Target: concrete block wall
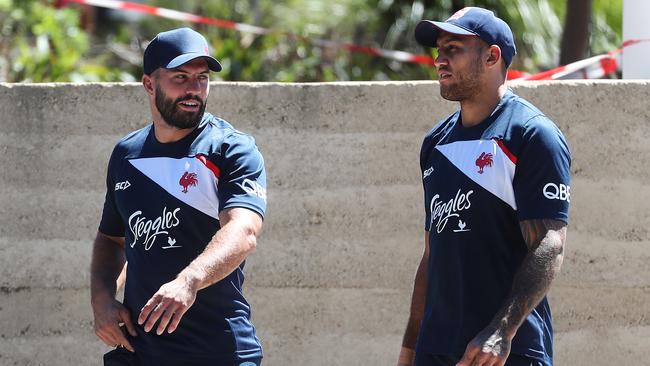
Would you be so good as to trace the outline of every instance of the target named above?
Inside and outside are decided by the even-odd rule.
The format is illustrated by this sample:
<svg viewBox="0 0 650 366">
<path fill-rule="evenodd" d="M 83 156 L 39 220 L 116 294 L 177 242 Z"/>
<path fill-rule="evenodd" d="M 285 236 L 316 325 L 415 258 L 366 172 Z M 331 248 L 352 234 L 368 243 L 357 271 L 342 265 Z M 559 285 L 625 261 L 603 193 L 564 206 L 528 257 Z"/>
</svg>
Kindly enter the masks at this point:
<svg viewBox="0 0 650 366">
<path fill-rule="evenodd" d="M 207 109 L 255 136 L 267 163 L 269 194 L 268 214 L 258 249 L 247 262 L 245 291 L 253 306 L 253 317 L 265 349 L 265 365 L 395 365 L 406 320 L 414 271 L 423 247 L 423 208 L 418 155 L 423 133 L 457 106 L 441 99 L 436 82 L 274 84 L 266 83 L 213 83 Z M 108 349 L 93 336 L 88 284 L 91 247 L 103 202 L 105 169 L 112 146 L 121 136 L 149 122 L 144 92 L 138 84 L 36 85 L 0 85 L 0 359 L 0 365 L 101 365 L 101 354 Z M 545 111 L 563 129 L 574 154 L 571 215 L 565 263 L 549 297 L 555 315 L 557 366 L 644 364 L 650 345 L 650 143 L 650 82 L 593 82 L 513 83 L 513 89 Z"/>
</svg>

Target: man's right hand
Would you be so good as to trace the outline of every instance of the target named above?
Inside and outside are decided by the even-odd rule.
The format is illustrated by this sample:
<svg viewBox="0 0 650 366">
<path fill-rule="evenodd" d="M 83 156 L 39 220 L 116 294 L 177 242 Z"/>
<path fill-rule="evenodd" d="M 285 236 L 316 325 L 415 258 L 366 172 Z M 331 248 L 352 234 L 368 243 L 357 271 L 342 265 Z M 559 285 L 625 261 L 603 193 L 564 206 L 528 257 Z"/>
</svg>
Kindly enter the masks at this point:
<svg viewBox="0 0 650 366">
<path fill-rule="evenodd" d="M 114 299 L 109 299 L 99 304 L 93 306 L 94 318 L 94 326 L 95 334 L 107 345 L 111 347 L 116 347 L 121 346 L 132 352 L 136 352 L 127 339 L 127 331 L 132 336 L 137 336 L 136 330 L 131 320 L 129 310 L 121 303 Z"/>
</svg>

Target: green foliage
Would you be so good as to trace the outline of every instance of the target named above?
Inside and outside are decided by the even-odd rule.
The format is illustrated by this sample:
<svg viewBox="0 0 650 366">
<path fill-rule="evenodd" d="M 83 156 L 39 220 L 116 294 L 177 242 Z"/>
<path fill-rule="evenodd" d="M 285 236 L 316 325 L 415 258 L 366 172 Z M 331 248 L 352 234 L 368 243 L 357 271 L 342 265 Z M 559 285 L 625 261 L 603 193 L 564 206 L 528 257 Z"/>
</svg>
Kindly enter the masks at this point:
<svg viewBox="0 0 650 366">
<path fill-rule="evenodd" d="M 133 76 L 117 72 L 103 65 L 84 62 L 83 58 L 89 47 L 89 36 L 79 28 L 79 13 L 74 9 L 70 8 L 58 10 L 46 2 L 31 0 L 0 0 L 0 31 L 2 35 L 0 46 L 0 80 L 15 82 L 55 82 L 78 81 L 133 80 Z"/>
<path fill-rule="evenodd" d="M 431 66 L 402 63 L 365 54 L 349 52 L 340 48 L 316 46 L 310 39 L 323 39 L 421 54 L 432 52 L 417 45 L 413 37 L 415 25 L 422 19 L 445 19 L 463 6 L 482 6 L 492 9 L 510 24 L 515 34 L 519 52 L 513 67 L 524 71 L 533 72 L 556 66 L 564 21 L 566 0 L 250 0 L 162 0 L 140 1 L 152 5 L 274 29 L 276 33 L 260 36 L 206 25 L 192 24 L 156 17 L 122 12 L 117 18 L 104 15 L 93 33 L 85 33 L 79 27 L 80 7 L 73 5 L 64 9 L 53 9 L 51 1 L 25 0 L 0 0 L 0 81 L 125 81 L 139 79 L 142 73 L 141 56 L 148 41 L 161 31 L 183 26 L 192 27 L 206 36 L 213 51 L 224 67 L 223 72 L 213 75 L 216 80 L 299 82 L 351 80 L 402 80 L 435 78 L 435 70 Z M 621 43 L 622 0 L 594 0 L 592 52 L 596 54 L 616 49 Z"/>
<path fill-rule="evenodd" d="M 622 14 L 623 0 L 594 0 L 593 28 L 592 35 L 591 46 L 593 54 L 599 54 L 612 51 L 622 45 Z"/>
<path fill-rule="evenodd" d="M 510 5 L 501 5 L 497 6 L 498 14 L 508 20 L 515 36 L 515 41 L 518 47 L 518 55 L 514 60 L 512 68 L 532 72 L 540 68 L 550 68 L 556 66 L 559 59 L 560 46 L 563 26 L 562 15 L 558 12 L 564 12 L 564 5 L 567 1 L 539 0 L 522 0 Z"/>
<path fill-rule="evenodd" d="M 61 76 L 73 71 L 73 66 L 80 56 L 79 49 L 83 50 L 86 46 L 86 35 L 75 30 L 76 23 L 74 11 L 57 12 L 50 7 L 36 1 L 19 1 L 3 0 L 0 9 L 0 21 L 3 41 L 1 56 L 4 75 L 11 75 L 10 80 L 58 81 Z M 64 39 L 68 32 L 71 36 L 69 42 Z"/>
</svg>

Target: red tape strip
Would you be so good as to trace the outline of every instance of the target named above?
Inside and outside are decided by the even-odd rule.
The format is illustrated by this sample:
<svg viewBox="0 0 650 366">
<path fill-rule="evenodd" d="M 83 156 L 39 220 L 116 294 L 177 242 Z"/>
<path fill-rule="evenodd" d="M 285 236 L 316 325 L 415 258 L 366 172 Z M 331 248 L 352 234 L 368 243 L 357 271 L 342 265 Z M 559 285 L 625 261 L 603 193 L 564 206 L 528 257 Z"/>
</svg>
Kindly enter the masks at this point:
<svg viewBox="0 0 650 366">
<path fill-rule="evenodd" d="M 205 17 L 169 9 L 156 7 L 148 5 L 117 0 L 57 0 L 55 6 L 62 7 L 72 3 L 84 5 L 136 12 L 172 19 L 204 24 L 226 29 L 230 29 L 263 35 L 274 31 L 244 23 L 237 23 L 229 20 Z M 420 55 L 394 50 L 389 50 L 367 46 L 316 39 L 311 39 L 288 32 L 273 32 L 308 41 L 323 47 L 337 47 L 353 52 L 391 59 L 403 62 L 435 66 L 435 58 L 425 55 Z M 608 53 L 612 57 L 596 60 L 591 64 L 585 65 L 580 69 L 573 70 L 573 73 L 597 64 L 602 68 L 603 77 L 615 72 L 619 69 L 619 64 L 613 55 L 621 52 L 625 48 L 643 42 L 650 42 L 650 39 L 626 40 L 620 49 Z M 529 75 L 517 70 L 509 70 L 507 78 L 511 80 L 515 79 L 528 80 L 548 80 L 557 79 L 559 74 L 586 60 L 582 60 L 577 62 L 535 74 Z M 588 78 L 586 70 L 582 77 Z"/>
</svg>

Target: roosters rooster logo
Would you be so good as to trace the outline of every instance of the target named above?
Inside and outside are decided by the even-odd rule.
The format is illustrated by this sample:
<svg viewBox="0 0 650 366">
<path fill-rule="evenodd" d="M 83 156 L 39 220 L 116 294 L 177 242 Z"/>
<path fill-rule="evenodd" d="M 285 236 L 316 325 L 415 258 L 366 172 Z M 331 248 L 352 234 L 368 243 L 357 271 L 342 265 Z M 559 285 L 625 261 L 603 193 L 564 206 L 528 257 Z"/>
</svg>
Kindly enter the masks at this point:
<svg viewBox="0 0 650 366">
<path fill-rule="evenodd" d="M 493 156 L 491 153 L 487 153 L 483 152 L 477 159 L 475 163 L 478 168 L 479 166 L 479 170 L 478 172 L 479 174 L 483 174 L 485 166 L 490 167 L 491 167 L 493 163 Z"/>
<path fill-rule="evenodd" d="M 197 174 L 195 173 L 191 173 L 186 171 L 181 178 L 180 177 L 179 183 L 183 188 L 182 192 L 187 194 L 189 186 L 196 186 L 198 183 Z"/>
</svg>

